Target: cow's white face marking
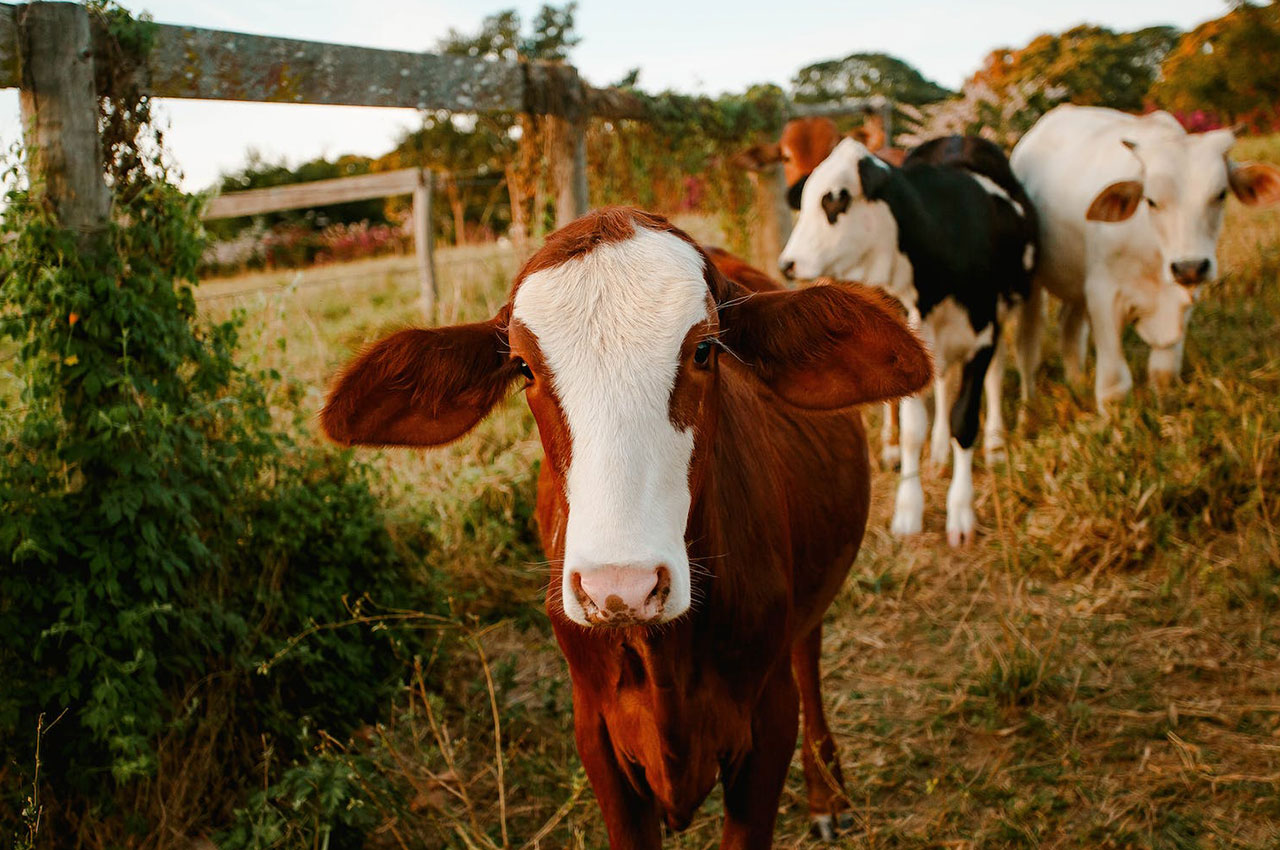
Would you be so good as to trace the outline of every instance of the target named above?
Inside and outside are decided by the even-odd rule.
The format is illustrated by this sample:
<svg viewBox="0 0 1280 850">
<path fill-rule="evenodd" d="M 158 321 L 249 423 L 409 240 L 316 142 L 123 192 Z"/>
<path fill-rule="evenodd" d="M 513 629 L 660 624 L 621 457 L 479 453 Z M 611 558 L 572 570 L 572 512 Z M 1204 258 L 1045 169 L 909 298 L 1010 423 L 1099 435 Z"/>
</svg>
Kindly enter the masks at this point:
<svg viewBox="0 0 1280 850">
<path fill-rule="evenodd" d="M 570 585 L 570 575 L 610 566 L 655 567 L 665 564 L 670 576 L 670 592 L 662 615 L 666 620 L 684 613 L 690 605 L 691 579 L 684 537 L 691 501 L 689 474 L 695 434 L 672 423 L 669 409 L 683 342 L 689 329 L 709 316 L 703 259 L 691 245 L 674 235 L 637 228 L 634 237 L 603 245 L 580 257 L 527 276 L 516 292 L 512 314 L 535 335 L 569 430 L 572 451 L 565 481 L 568 510 L 564 555 L 562 597 L 566 616 L 586 626 L 586 613 Z"/>
<path fill-rule="evenodd" d="M 826 275 L 894 290 L 903 278 L 902 268 L 910 266 L 907 258 L 899 252 L 897 224 L 887 204 L 882 201 L 869 201 L 863 194 L 858 168 L 858 161 L 869 156 L 874 164 L 888 169 L 859 142 L 846 138 L 813 170 L 804 186 L 796 225 L 780 257 L 780 264 L 794 262 L 794 275 L 799 278 L 814 278 Z M 847 208 L 831 217 L 832 200 L 840 198 L 843 191 L 849 194 Z M 824 209 L 824 197 L 829 201 Z"/>
<path fill-rule="evenodd" d="M 1148 216 L 1160 248 L 1162 281 L 1171 284 L 1176 282 L 1172 271 L 1173 263 L 1208 261 L 1207 272 L 1199 282 L 1211 282 L 1217 274 L 1216 248 L 1222 225 L 1226 197 L 1229 190 L 1226 155 L 1234 142 L 1234 134 L 1228 129 L 1199 134 L 1172 134 L 1166 139 L 1155 141 L 1145 140 L 1134 146 L 1133 152 L 1142 165 L 1144 198 L 1136 216 Z"/>
</svg>

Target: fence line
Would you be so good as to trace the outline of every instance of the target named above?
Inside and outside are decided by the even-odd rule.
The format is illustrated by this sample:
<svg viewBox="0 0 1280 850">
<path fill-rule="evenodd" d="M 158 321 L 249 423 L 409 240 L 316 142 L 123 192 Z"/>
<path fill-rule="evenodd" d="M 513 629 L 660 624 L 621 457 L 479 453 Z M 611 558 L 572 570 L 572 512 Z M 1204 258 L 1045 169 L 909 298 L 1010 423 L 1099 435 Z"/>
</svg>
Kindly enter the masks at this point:
<svg viewBox="0 0 1280 850">
<path fill-rule="evenodd" d="M 545 62 L 507 62 L 469 57 L 385 50 L 154 23 L 153 45 L 137 75 L 141 93 L 161 97 L 439 109 L 466 113 L 519 112 L 546 115 L 554 144 L 548 154 L 558 227 L 587 212 L 586 127 L 590 117 L 643 120 L 650 117 L 648 103 L 630 91 L 589 87 L 572 66 Z M 112 42 L 101 21 L 84 6 L 73 2 L 32 2 L 23 6 L 0 2 L 0 87 L 19 87 L 34 187 L 49 201 L 62 225 L 86 237 L 105 228 L 110 208 L 97 129 L 96 62 L 111 63 Z M 790 215 L 776 199 L 781 168 L 774 176 L 755 181 L 763 210 L 774 211 L 766 226 L 789 229 Z M 824 109 L 827 115 L 864 111 L 871 101 L 852 101 L 839 104 L 793 106 L 794 115 Z M 430 274 L 431 246 L 424 216 L 416 216 L 414 224 L 424 277 Z M 429 209 L 432 179 L 420 180 L 411 190 L 417 208 Z M 433 289 L 424 286 L 424 301 L 431 300 Z"/>
</svg>

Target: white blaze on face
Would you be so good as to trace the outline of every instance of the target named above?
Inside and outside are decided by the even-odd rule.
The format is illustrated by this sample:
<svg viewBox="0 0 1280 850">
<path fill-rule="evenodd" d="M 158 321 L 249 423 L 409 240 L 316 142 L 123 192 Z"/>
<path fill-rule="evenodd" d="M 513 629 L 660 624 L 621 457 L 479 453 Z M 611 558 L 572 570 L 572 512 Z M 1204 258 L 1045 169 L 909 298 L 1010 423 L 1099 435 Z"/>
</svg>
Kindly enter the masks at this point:
<svg viewBox="0 0 1280 850">
<path fill-rule="evenodd" d="M 570 433 L 571 456 L 565 482 L 568 508 L 562 590 L 565 613 L 572 620 L 587 625 L 584 610 L 570 584 L 570 575 L 607 567 L 667 568 L 671 582 L 663 619 L 675 618 L 689 607 L 691 583 L 684 537 L 691 500 L 689 471 L 695 436 L 690 429 L 678 429 L 670 419 L 670 400 L 677 375 L 681 345 L 691 327 L 708 317 L 708 295 L 702 258 L 691 245 L 671 234 L 637 228 L 634 237 L 597 247 L 586 255 L 527 276 L 516 292 L 512 314 L 535 335 Z"/>
</svg>

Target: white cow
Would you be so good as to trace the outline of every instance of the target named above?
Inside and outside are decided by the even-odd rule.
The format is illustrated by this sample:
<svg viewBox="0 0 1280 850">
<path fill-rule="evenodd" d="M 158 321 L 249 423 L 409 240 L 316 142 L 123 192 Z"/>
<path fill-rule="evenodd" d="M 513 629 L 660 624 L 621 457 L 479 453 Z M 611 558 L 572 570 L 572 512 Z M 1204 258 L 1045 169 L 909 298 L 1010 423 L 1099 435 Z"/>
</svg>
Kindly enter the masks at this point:
<svg viewBox="0 0 1280 850">
<path fill-rule="evenodd" d="M 1226 156 L 1236 139 L 1231 129 L 1190 134 L 1168 113 L 1158 112 L 1139 117 L 1109 109 L 1063 105 L 1046 114 L 1021 140 L 1011 155 L 1012 168 L 1039 212 L 1041 254 L 1031 300 L 1033 309 L 1024 310 L 1023 322 L 1043 322 L 1038 304 L 1045 288 L 1063 301 L 1062 327 L 1065 366 L 1070 380 L 1082 379 L 1090 325 L 1094 331 L 1097 365 L 1095 392 L 1098 408 L 1130 391 L 1133 381 L 1121 348 L 1122 327 L 1132 320 L 1140 337 L 1152 347 L 1148 363 L 1148 378 L 1157 385 L 1174 379 L 1180 373 L 1187 320 L 1201 286 L 1213 280 L 1217 272 L 1216 249 L 1228 190 L 1251 207 L 1280 202 L 1280 169 L 1264 164 L 1235 164 Z M 1032 370 L 1039 357 L 1039 327 L 1019 335 L 1023 363 Z"/>
</svg>

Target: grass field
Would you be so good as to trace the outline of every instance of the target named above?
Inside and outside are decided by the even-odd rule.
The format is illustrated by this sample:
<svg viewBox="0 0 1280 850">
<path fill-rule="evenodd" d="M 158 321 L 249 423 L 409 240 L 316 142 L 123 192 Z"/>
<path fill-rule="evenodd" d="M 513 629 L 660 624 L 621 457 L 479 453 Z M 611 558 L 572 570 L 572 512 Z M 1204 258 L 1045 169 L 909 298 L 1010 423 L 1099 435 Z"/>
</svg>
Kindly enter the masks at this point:
<svg viewBox="0 0 1280 850">
<path fill-rule="evenodd" d="M 1109 421 L 1094 415 L 1090 390 L 1064 386 L 1052 338 L 1038 398 L 1010 437 L 1008 461 L 976 473 L 979 540 L 965 551 L 948 550 L 943 536 L 946 479 L 927 476 L 925 534 L 904 543 L 887 534 L 895 477 L 878 472 L 870 530 L 850 579 L 828 616 L 824 656 L 826 700 L 843 759 L 855 824 L 845 847 L 1103 847 L 1280 847 L 1280 280 L 1280 212 L 1248 213 L 1232 200 L 1220 253 L 1224 278 L 1209 288 L 1192 323 L 1184 383 L 1157 397 L 1143 385 Z M 371 453 L 400 533 L 430 533 L 435 543 L 419 577 L 446 576 L 456 622 L 446 651 L 422 660 L 422 677 L 389 712 L 384 725 L 334 750 L 385 779 L 407 805 L 389 805 L 378 847 L 605 847 L 603 832 L 572 743 L 568 679 L 540 605 L 545 578 L 530 517 L 540 446 L 518 394 L 468 438 L 440 451 Z M 248 354 L 303 385 L 307 409 L 319 410 L 326 382 L 360 345 L 416 319 L 413 262 L 408 258 L 210 283 L 200 289 L 206 313 L 249 312 Z M 441 254 L 441 321 L 487 318 L 503 301 L 516 261 L 508 252 L 468 249 Z M 781 802 L 777 846 L 812 847 L 797 758 Z M 719 805 L 714 796 L 673 847 L 706 848 L 718 843 Z M 1280 161 L 1280 138 L 1243 142 L 1236 155 Z M 1129 351 L 1136 376 L 1146 372 L 1137 343 Z"/>
</svg>

